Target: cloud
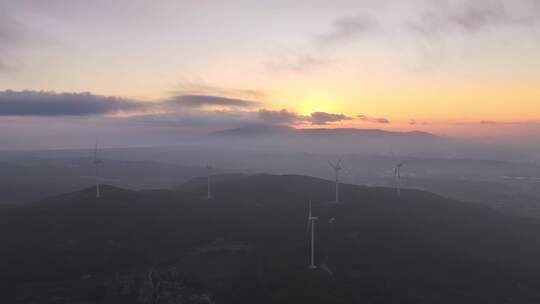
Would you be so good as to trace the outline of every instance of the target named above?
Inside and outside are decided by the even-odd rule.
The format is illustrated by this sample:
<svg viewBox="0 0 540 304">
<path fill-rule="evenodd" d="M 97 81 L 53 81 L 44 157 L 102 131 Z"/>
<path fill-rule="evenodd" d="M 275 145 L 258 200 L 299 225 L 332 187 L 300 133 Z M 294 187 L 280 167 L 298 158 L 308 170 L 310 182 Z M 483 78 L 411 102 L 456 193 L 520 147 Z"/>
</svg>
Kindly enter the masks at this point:
<svg viewBox="0 0 540 304">
<path fill-rule="evenodd" d="M 330 60 L 325 58 L 321 55 L 308 55 L 304 54 L 300 55 L 296 54 L 283 59 L 270 62 L 266 62 L 265 66 L 267 70 L 274 73 L 285 72 L 306 72 L 314 70 L 330 63 Z"/>
<path fill-rule="evenodd" d="M 425 121 L 419 121 L 415 119 L 410 119 L 408 123 L 408 124 L 412 126 L 416 125 L 420 125 L 425 126 L 429 125 L 429 122 Z"/>
<path fill-rule="evenodd" d="M 407 10 L 400 7 L 376 7 L 372 11 L 367 3 L 359 14 L 333 19 L 328 29 L 307 37 L 307 43 L 296 47 L 297 51 L 265 64 L 266 69 L 270 71 L 304 73 L 338 63 L 342 54 L 347 55 L 347 43 L 360 41 L 364 38 L 376 38 L 369 41 L 371 45 L 377 44 L 377 49 L 390 52 L 389 59 L 396 54 L 395 49 L 400 49 L 398 60 L 403 60 L 407 68 L 416 71 L 428 70 L 441 64 L 456 51 L 452 46 L 459 42 L 458 47 L 462 47 L 467 40 L 462 41 L 458 39 L 494 31 L 502 31 L 496 37 L 504 38 L 520 37 L 515 35 L 515 30 L 537 37 L 540 29 L 540 0 L 443 0 L 439 1 L 412 1 Z M 412 60 L 412 66 L 409 67 L 408 60 Z M 407 49 L 412 46 L 412 53 Z M 410 53 L 413 57 L 409 58 Z"/>
<path fill-rule="evenodd" d="M 532 122 L 528 121 L 503 121 L 485 120 L 481 120 L 480 123 L 482 125 L 512 125 L 525 124 L 529 124 Z"/>
<path fill-rule="evenodd" d="M 261 102 L 258 100 L 263 100 L 267 97 L 264 91 L 252 89 L 243 89 L 229 88 L 198 83 L 182 83 L 177 90 L 172 92 L 172 96 L 162 102 L 163 105 L 174 110 L 179 108 L 190 109 L 212 108 L 247 109 L 260 106 Z"/>
<path fill-rule="evenodd" d="M 343 114 L 336 114 L 324 112 L 314 112 L 310 114 L 310 120 L 312 124 L 319 125 L 324 125 L 330 122 L 336 122 L 354 119 Z"/>
<path fill-rule="evenodd" d="M 2 13 L 0 8 L 0 72 L 7 71 L 11 69 L 12 65 L 7 63 L 13 60 L 10 55 L 14 48 L 20 45 L 25 35 L 25 31 L 21 24 L 17 22 L 11 18 L 6 13 Z"/>
<path fill-rule="evenodd" d="M 433 3 L 429 9 L 420 14 L 418 19 L 409 23 L 409 28 L 418 34 L 429 37 L 445 34 L 454 31 L 473 34 L 485 30 L 496 27 L 505 27 L 528 28 L 535 27 L 540 24 L 540 16 L 537 5 L 534 0 L 528 1 L 523 1 L 517 6 L 523 6 L 527 8 L 520 12 L 516 10 L 511 10 L 512 4 L 508 2 L 496 0 L 469 0 L 460 3 L 462 5 L 450 6 L 444 6 L 445 2 L 437 3 Z"/>
<path fill-rule="evenodd" d="M 258 115 L 258 117 L 262 120 L 267 123 L 274 124 L 294 124 L 309 121 L 310 117 L 308 116 L 299 115 L 298 113 L 284 109 L 277 111 L 273 111 L 264 109 L 260 109 Z"/>
<path fill-rule="evenodd" d="M 14 23 L 14 21 L 10 20 L 4 19 L 5 16 L 0 15 L 1 18 L 2 16 L 2 20 L 0 20 L 0 41 L 2 42 L 2 46 L 5 46 L 5 43 L 10 44 L 8 43 L 13 43 L 19 40 L 20 38 L 19 33 L 20 35 L 20 28 L 18 24 Z"/>
<path fill-rule="evenodd" d="M 423 71 L 430 70 L 444 64 L 446 60 L 457 55 L 454 46 L 462 48 L 468 43 L 470 38 L 475 40 L 488 33 L 497 32 L 497 37 L 506 44 L 505 39 L 514 39 L 520 36 L 515 34 L 516 30 L 531 37 L 537 35 L 540 24 L 540 5 L 538 0 L 447 0 L 443 1 L 426 1 L 426 6 L 419 7 L 416 13 L 408 19 L 403 19 L 401 23 L 418 54 L 419 61 L 412 66 L 413 71 Z M 465 39 L 460 41 L 455 39 Z"/>
<path fill-rule="evenodd" d="M 11 69 L 11 65 L 6 63 L 10 60 L 6 59 L 8 50 L 12 48 L 17 42 L 18 44 L 18 39 L 19 35 L 17 35 L 18 29 L 13 26 L 12 22 L 8 22 L 4 15 L 0 13 L 0 72 L 6 71 Z"/>
<path fill-rule="evenodd" d="M 11 13 L 8 13 L 9 9 L 8 7 L 2 7 L 0 4 L 0 47 L 5 47 L 17 42 L 21 41 L 26 35 L 26 30 L 24 26 L 17 20 L 13 18 Z"/>
<path fill-rule="evenodd" d="M 364 115 L 357 115 L 357 118 L 363 121 L 374 122 L 374 123 L 387 124 L 391 122 L 388 119 L 380 117 L 379 118 L 375 117 L 372 117 Z"/>
<path fill-rule="evenodd" d="M 267 96 L 265 92 L 260 90 L 248 89 L 243 89 L 229 88 L 198 83 L 182 83 L 177 91 L 173 92 L 173 95 L 177 96 L 184 95 L 198 95 L 217 96 L 221 96 L 231 98 L 244 99 L 251 100 L 253 99 L 258 100 L 265 99 Z"/>
<path fill-rule="evenodd" d="M 369 16 L 365 15 L 358 15 L 360 16 L 349 17 L 345 17 L 334 20 L 332 29 L 330 32 L 322 34 L 317 36 L 317 42 L 324 44 L 331 44 L 349 40 L 353 38 L 359 37 L 375 30 L 377 25 L 374 19 Z"/>
<path fill-rule="evenodd" d="M 298 73 L 305 72 L 309 72 L 331 64 L 333 61 L 326 55 L 320 51 L 321 46 L 328 47 L 364 35 L 376 29 L 376 21 L 367 15 L 365 15 L 350 17 L 344 17 L 334 20 L 329 31 L 317 35 L 310 40 L 310 47 L 316 47 L 317 51 L 313 52 L 295 53 L 290 54 L 266 63 L 265 64 L 266 70 L 274 73 L 278 72 L 293 72 Z"/>
<path fill-rule="evenodd" d="M 15 91 L 8 90 L 4 91 L 0 91 L 0 116 L 77 116 L 98 115 L 111 114 L 129 111 L 141 110 L 147 107 L 144 103 L 120 98 L 96 95 L 89 93 L 62 93 L 38 91 Z"/>
<path fill-rule="evenodd" d="M 265 123 L 276 124 L 302 124 L 309 123 L 315 125 L 324 125 L 333 122 L 337 122 L 347 120 L 351 120 L 354 119 L 343 114 L 338 114 L 323 112 L 313 112 L 308 116 L 299 114 L 293 111 L 288 110 L 284 109 L 277 111 L 261 109 L 258 114 L 259 119 L 263 120 Z"/>
<path fill-rule="evenodd" d="M 0 52 L 0 72 L 7 71 L 11 69 L 11 66 L 5 63 L 3 59 L 2 61 L 2 55 Z"/>
<path fill-rule="evenodd" d="M 470 32 L 475 32 L 493 26 L 509 26 L 528 27 L 535 24 L 537 21 L 537 16 L 529 15 L 524 15 L 520 16 L 511 14 L 506 8 L 502 2 L 498 1 L 472 1 L 466 4 L 465 8 L 461 11 L 449 16 L 448 21 L 453 25 L 463 30 Z"/>
<path fill-rule="evenodd" d="M 165 103 L 165 105 L 170 105 L 191 108 L 216 107 L 248 108 L 252 108 L 261 104 L 256 101 L 245 100 L 218 96 L 202 95 L 181 95 L 179 96 L 175 96 L 169 99 Z"/>
</svg>

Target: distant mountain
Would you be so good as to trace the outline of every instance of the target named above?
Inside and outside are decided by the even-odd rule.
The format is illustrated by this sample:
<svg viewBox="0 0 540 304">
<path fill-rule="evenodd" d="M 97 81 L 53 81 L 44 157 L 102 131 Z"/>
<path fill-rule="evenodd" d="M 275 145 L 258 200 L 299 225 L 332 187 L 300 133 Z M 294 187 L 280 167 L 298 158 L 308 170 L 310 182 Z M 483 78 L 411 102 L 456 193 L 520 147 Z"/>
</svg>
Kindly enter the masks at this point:
<svg viewBox="0 0 540 304">
<path fill-rule="evenodd" d="M 297 129 L 290 127 L 285 126 L 265 125 L 250 125 L 246 126 L 235 128 L 218 131 L 211 133 L 210 136 L 218 137 L 223 136 L 265 136 L 288 135 L 292 135 Z"/>
<path fill-rule="evenodd" d="M 377 138 L 407 138 L 428 139 L 432 139 L 439 138 L 435 135 L 430 133 L 417 131 L 407 132 L 394 132 L 377 129 L 366 129 L 344 128 L 329 129 L 321 128 L 322 129 L 316 128 L 318 129 L 297 129 L 298 133 L 303 135 L 318 136 L 349 136 L 353 137 L 358 136 L 358 137 Z"/>
<path fill-rule="evenodd" d="M 93 188 L 52 197 L 32 205 L 0 209 L 0 293 L 6 303 L 51 303 L 50 298 L 59 303 L 146 303 L 147 296 L 159 295 L 160 303 L 253 303 L 254 299 L 259 303 L 494 303 L 539 303 L 540 275 L 540 221 L 501 214 L 480 205 L 463 203 L 422 191 L 404 190 L 399 198 L 392 188 L 345 185 L 341 187 L 344 204 L 336 205 L 325 203 L 333 198 L 333 182 L 321 179 L 295 175 L 235 175 L 213 176 L 214 200 L 203 200 L 207 182 L 203 177 L 192 180 L 172 190 L 132 191 L 109 186 L 102 187 L 103 198 L 95 199 Z M 316 242 L 317 271 L 307 271 L 308 244 L 306 234 L 307 202 L 310 198 L 313 202 L 313 213 L 318 216 Z"/>
<path fill-rule="evenodd" d="M 323 128 L 301 129 L 284 126 L 266 125 L 253 125 L 219 131 L 209 134 L 214 137 L 259 137 L 263 136 L 268 137 L 324 137 L 349 138 L 384 139 L 408 138 L 411 139 L 428 139 L 433 140 L 439 137 L 430 133 L 417 131 L 407 132 L 394 132 L 377 129 L 336 128 Z"/>
</svg>

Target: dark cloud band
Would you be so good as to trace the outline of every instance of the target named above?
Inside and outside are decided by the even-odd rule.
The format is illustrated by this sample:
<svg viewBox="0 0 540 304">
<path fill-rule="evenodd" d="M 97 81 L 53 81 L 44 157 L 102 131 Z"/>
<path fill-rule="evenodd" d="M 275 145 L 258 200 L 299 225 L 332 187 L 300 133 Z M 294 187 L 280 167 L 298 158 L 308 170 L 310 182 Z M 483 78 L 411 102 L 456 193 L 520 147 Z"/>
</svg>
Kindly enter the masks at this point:
<svg viewBox="0 0 540 304">
<path fill-rule="evenodd" d="M 310 117 L 299 115 L 298 113 L 284 109 L 278 111 L 274 111 L 265 109 L 261 109 L 259 112 L 259 118 L 267 123 L 274 124 L 294 124 L 303 122 L 307 121 Z"/>
<path fill-rule="evenodd" d="M 391 122 L 387 119 L 383 117 L 372 117 L 365 115 L 358 115 L 357 118 L 363 121 L 372 122 L 376 123 L 385 124 L 389 123 Z"/>
<path fill-rule="evenodd" d="M 330 122 L 338 122 L 342 121 L 351 120 L 354 118 L 350 117 L 349 117 L 343 114 L 338 114 L 323 112 L 314 112 L 310 114 L 310 120 L 312 124 L 320 125 L 324 125 Z"/>
<path fill-rule="evenodd" d="M 338 114 L 323 112 L 312 112 L 309 116 L 301 115 L 295 112 L 284 109 L 277 111 L 262 109 L 259 112 L 259 118 L 267 123 L 276 124 L 295 124 L 310 123 L 316 125 L 324 125 L 332 122 L 336 122 L 348 120 L 354 119 L 343 114 Z"/>
<path fill-rule="evenodd" d="M 0 91 L 0 116 L 81 116 L 94 115 L 113 114 L 119 112 L 139 110 L 145 108 L 144 103 L 118 98 L 96 95 L 89 93 L 61 93 L 37 91 Z"/>
</svg>

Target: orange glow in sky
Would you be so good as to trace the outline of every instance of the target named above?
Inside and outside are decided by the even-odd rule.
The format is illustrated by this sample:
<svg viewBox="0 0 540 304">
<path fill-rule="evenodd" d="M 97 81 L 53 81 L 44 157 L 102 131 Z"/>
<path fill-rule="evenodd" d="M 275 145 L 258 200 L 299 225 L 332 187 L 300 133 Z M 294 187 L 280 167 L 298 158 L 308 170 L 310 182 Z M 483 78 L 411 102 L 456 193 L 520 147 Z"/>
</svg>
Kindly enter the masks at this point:
<svg viewBox="0 0 540 304">
<path fill-rule="evenodd" d="M 392 130 L 419 130 L 464 136 L 491 134 L 519 134 L 530 132 L 540 123 L 540 7 L 535 0 L 501 1 L 502 6 L 491 6 L 481 1 L 459 0 L 433 3 L 422 1 L 359 1 L 337 6 L 331 1 L 289 3 L 281 0 L 263 4 L 246 1 L 208 5 L 204 2 L 161 0 L 131 6 L 121 2 L 98 1 L 100 10 L 89 10 L 78 2 L 71 5 L 30 6 L 26 1 L 8 1 L 0 7 L 4 13 L 1 17 L 9 22 L 0 23 L 0 90 L 24 90 L 66 92 L 84 92 L 133 100 L 158 103 L 176 98 L 183 94 L 198 94 L 246 100 L 258 105 L 249 107 L 204 105 L 194 110 L 211 112 L 217 109 L 250 112 L 254 115 L 261 109 L 278 111 L 284 109 L 303 115 L 320 112 L 344 115 L 350 119 L 327 123 L 324 127 L 382 128 Z M 152 109 L 150 114 L 169 113 L 170 109 Z M 374 120 L 358 119 L 358 115 L 370 117 Z M 122 113 L 119 117 L 131 116 L 135 113 Z M 296 127 L 316 127 L 305 123 Z M 389 122 L 379 124 L 375 118 Z"/>
</svg>

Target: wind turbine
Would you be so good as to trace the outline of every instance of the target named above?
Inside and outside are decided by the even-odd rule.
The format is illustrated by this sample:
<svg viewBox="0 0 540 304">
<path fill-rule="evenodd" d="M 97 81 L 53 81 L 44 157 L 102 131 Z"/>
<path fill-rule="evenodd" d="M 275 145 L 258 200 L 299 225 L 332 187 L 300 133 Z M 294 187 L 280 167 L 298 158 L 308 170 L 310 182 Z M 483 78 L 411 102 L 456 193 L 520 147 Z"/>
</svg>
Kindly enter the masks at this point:
<svg viewBox="0 0 540 304">
<path fill-rule="evenodd" d="M 329 165 L 331 166 L 334 171 L 335 175 L 335 201 L 331 203 L 340 203 L 339 198 L 339 176 L 340 170 L 342 170 L 341 164 L 342 158 L 340 158 L 334 163 L 333 163 L 330 161 L 328 161 Z"/>
<path fill-rule="evenodd" d="M 400 184 L 401 180 L 401 170 L 402 168 L 405 164 L 405 162 L 397 160 L 396 159 L 394 154 L 392 152 L 392 158 L 395 165 L 394 166 L 394 170 L 395 186 L 397 195 L 400 196 L 401 194 L 401 188 Z"/>
<path fill-rule="evenodd" d="M 311 200 L 309 202 L 309 208 L 307 222 L 307 232 L 311 231 L 311 258 L 310 263 L 308 267 L 310 269 L 316 269 L 317 267 L 315 264 L 315 237 L 314 239 L 315 233 L 315 223 L 319 218 L 312 215 Z"/>
<path fill-rule="evenodd" d="M 206 199 L 210 200 L 210 199 L 214 198 L 213 197 L 211 193 L 211 172 L 213 168 L 207 163 L 206 165 L 207 173 L 207 195 Z"/>
<path fill-rule="evenodd" d="M 98 198 L 101 196 L 100 189 L 100 181 L 117 181 L 117 180 L 102 178 L 99 175 L 99 166 L 102 162 L 102 160 L 98 158 L 98 138 L 96 137 L 95 145 L 94 150 L 93 164 L 94 166 L 94 176 L 81 176 L 81 178 L 95 180 L 96 184 L 96 198 Z"/>
</svg>

